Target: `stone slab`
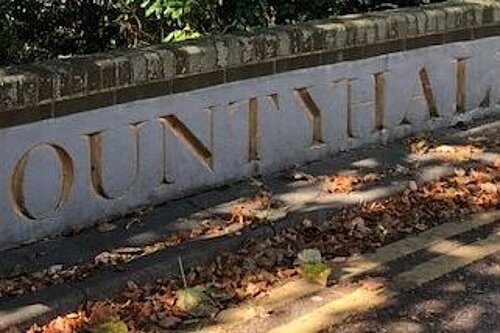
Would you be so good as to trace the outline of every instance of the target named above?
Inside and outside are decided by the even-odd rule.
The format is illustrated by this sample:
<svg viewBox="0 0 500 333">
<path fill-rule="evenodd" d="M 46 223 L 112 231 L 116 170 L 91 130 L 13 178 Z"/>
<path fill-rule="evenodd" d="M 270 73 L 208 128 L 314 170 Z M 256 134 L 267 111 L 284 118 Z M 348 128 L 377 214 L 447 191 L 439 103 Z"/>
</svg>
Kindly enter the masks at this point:
<svg viewBox="0 0 500 333">
<path fill-rule="evenodd" d="M 276 171 L 319 159 L 340 151 L 355 148 L 367 143 L 385 142 L 419 131 L 435 129 L 497 112 L 500 104 L 500 36 L 447 44 L 376 56 L 371 58 L 303 69 L 186 92 L 141 100 L 0 130 L 0 213 L 0 248 L 6 248 L 83 228 L 99 220 L 124 215 L 144 205 L 153 205 L 250 176 Z"/>
</svg>

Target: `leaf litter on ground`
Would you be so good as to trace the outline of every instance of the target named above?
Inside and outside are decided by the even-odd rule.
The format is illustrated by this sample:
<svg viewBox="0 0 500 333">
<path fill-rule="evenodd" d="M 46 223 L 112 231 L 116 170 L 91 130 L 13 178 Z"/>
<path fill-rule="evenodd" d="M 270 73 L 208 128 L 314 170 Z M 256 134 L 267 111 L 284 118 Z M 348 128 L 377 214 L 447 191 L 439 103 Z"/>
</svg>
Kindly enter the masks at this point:
<svg viewBox="0 0 500 333">
<path fill-rule="evenodd" d="M 199 237 L 215 237 L 230 231 L 237 232 L 242 228 L 256 222 L 265 221 L 268 217 L 272 217 L 273 211 L 280 208 L 281 203 L 273 199 L 272 194 L 266 190 L 263 184 L 254 179 L 261 191 L 257 195 L 239 201 L 230 208 L 229 216 L 217 216 L 199 221 L 196 227 L 188 231 L 170 235 L 161 241 L 138 248 L 132 249 L 128 248 L 105 251 L 97 255 L 92 262 L 65 267 L 55 272 L 51 267 L 32 273 L 18 273 L 0 278 L 0 297 L 15 296 L 39 290 L 47 286 L 83 278 L 103 266 L 117 266 L 136 259 Z M 473 154 L 482 151 L 485 146 L 494 149 L 500 146 L 500 141 L 496 137 L 496 132 L 485 131 L 483 136 L 476 137 L 472 136 L 466 139 L 473 144 L 459 146 L 455 145 L 444 145 L 427 133 L 422 134 L 408 139 L 407 143 L 410 152 L 420 154 L 435 153 L 446 161 L 461 161 L 469 159 Z M 348 194 L 368 184 L 374 184 L 386 175 L 383 173 L 344 173 L 322 178 L 322 191 L 337 194 Z M 101 232 L 111 232 L 118 227 L 114 224 L 104 221 L 97 225 L 97 229 Z M 293 179 L 305 179 L 309 181 L 318 181 L 313 176 L 293 169 Z M 408 167 L 399 166 L 394 170 L 387 170 L 387 173 L 409 173 Z M 500 168 L 500 157 L 493 164 L 496 168 Z M 410 189 L 415 189 L 416 183 L 412 181 L 410 185 Z M 492 188 L 491 184 L 483 184 L 484 189 Z M 359 229 L 363 229 L 363 224 L 357 223 Z"/>
<path fill-rule="evenodd" d="M 262 190 L 253 196 L 239 200 L 231 206 L 229 214 L 214 215 L 207 219 L 203 219 L 192 229 L 172 234 L 157 242 L 139 247 L 124 247 L 102 252 L 95 256 L 93 261 L 65 267 L 56 265 L 31 273 L 24 273 L 20 272 L 0 278 L 0 297 L 12 297 L 39 290 L 52 285 L 84 278 L 103 266 L 116 266 L 130 262 L 139 258 L 180 244 L 187 241 L 203 237 L 214 237 L 224 234 L 229 230 L 234 231 L 257 222 L 265 221 L 274 211 L 282 208 L 281 202 L 275 200 L 270 192 Z M 99 232 L 106 233 L 115 230 L 118 226 L 105 220 L 96 225 Z"/>
<path fill-rule="evenodd" d="M 443 223 L 460 220 L 467 214 L 497 209 L 500 202 L 500 169 L 484 166 L 479 168 L 463 169 L 457 168 L 454 175 L 423 184 L 409 183 L 408 188 L 400 195 L 346 209 L 323 221 L 306 220 L 301 224 L 281 231 L 276 235 L 263 241 L 250 242 L 236 252 L 221 254 L 215 261 L 198 265 L 186 273 L 187 284 L 194 286 L 212 285 L 213 293 L 225 296 L 211 299 L 211 316 L 230 305 L 264 294 L 275 285 L 297 277 L 299 271 L 296 264 L 297 254 L 306 249 L 314 249 L 319 252 L 321 260 L 328 264 L 353 255 L 369 252 L 411 234 L 416 234 Z M 178 293 L 184 284 L 178 279 L 161 279 L 152 284 L 140 285 L 133 283 L 120 295 L 111 302 L 118 311 L 118 318 L 125 322 L 132 333 L 151 330 L 155 327 L 161 327 L 163 321 L 179 327 L 197 316 L 176 306 Z M 51 330 L 56 325 L 60 325 L 61 319 L 71 321 L 76 316 L 80 318 L 80 323 L 86 323 L 93 314 L 99 311 L 98 302 L 89 302 L 75 313 L 60 317 L 44 326 L 33 326 L 30 332 L 64 332 Z M 366 288 L 378 288 L 378 283 L 373 283 Z"/>
</svg>

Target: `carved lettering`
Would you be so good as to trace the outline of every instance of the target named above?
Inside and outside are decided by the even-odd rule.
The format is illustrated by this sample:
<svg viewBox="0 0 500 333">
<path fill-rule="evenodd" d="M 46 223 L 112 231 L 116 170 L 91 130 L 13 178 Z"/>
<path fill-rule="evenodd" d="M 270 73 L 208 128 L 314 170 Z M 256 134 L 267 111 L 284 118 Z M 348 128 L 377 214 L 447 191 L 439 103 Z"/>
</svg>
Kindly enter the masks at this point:
<svg viewBox="0 0 500 333">
<path fill-rule="evenodd" d="M 259 98 L 250 98 L 248 101 L 248 162 L 256 161 L 260 160 L 260 135 L 259 116 L 260 112 L 259 107 Z M 273 94 L 263 97 L 269 99 L 278 111 L 280 109 L 279 98 L 279 94 Z M 229 106 L 236 104 L 236 102 L 232 102 Z"/>
<path fill-rule="evenodd" d="M 382 130 L 384 127 L 385 100 L 385 78 L 384 73 L 378 73 L 374 75 L 375 79 L 375 130 Z"/>
<path fill-rule="evenodd" d="M 258 107 L 258 98 L 252 98 L 249 100 L 248 125 L 248 135 L 249 145 L 248 158 L 249 162 L 259 160 L 259 135 L 258 116 L 259 112 Z"/>
<path fill-rule="evenodd" d="M 74 171 L 73 162 L 68 152 L 58 145 L 50 144 L 42 144 L 34 147 L 25 152 L 17 162 L 14 168 L 11 180 L 11 194 L 12 200 L 16 213 L 29 220 L 35 220 L 49 217 L 58 210 L 69 197 L 72 188 L 74 177 Z M 47 149 L 52 152 L 59 165 L 59 189 L 54 206 L 50 208 L 42 214 L 36 214 L 28 207 L 25 190 L 25 183 L 26 171 L 29 165 L 31 154 L 38 149 Z M 40 195 L 40 193 L 29 193 L 32 195 Z M 52 172 L 52 170 L 47 170 L 47 172 Z"/>
<path fill-rule="evenodd" d="M 302 108 L 306 113 L 311 124 L 311 134 L 312 132 L 311 144 L 312 146 L 319 145 L 324 143 L 322 135 L 322 118 L 321 111 L 318 106 L 309 93 L 306 88 L 302 88 L 298 89 L 295 89 L 295 95 L 301 102 L 303 106 Z"/>
<path fill-rule="evenodd" d="M 500 59 L 498 50 L 496 54 L 495 63 L 491 66 L 487 66 L 487 57 L 491 55 L 489 52 L 483 55 L 476 55 L 469 58 L 460 58 L 455 61 L 456 100 L 457 104 L 456 109 L 458 112 L 477 108 L 477 107 L 484 108 L 490 107 L 500 102 Z"/>
<path fill-rule="evenodd" d="M 353 126 L 353 122 L 352 97 L 352 93 L 351 80 L 347 79 L 346 82 L 347 108 L 346 126 L 347 134 L 349 138 L 353 138 L 354 136 Z"/>
<path fill-rule="evenodd" d="M 461 113 L 465 112 L 466 108 L 466 59 L 457 59 L 456 64 L 456 109 L 457 113 Z"/>
<path fill-rule="evenodd" d="M 498 50 L 499 39 L 492 41 L 488 39 L 457 47 L 447 45 L 328 65 L 197 89 L 183 93 L 149 97 L 80 113 L 0 130 L 2 165 L 0 180 L 4 186 L 0 204 L 4 215 L 0 224 L 0 248 L 15 245 L 35 237 L 49 236 L 51 232 L 71 228 L 73 221 L 76 225 L 141 206 L 181 197 L 197 190 L 254 175 L 259 172 L 272 172 L 323 158 L 329 154 L 371 142 L 394 139 L 407 134 L 449 125 L 459 120 L 493 113 L 500 105 L 500 54 Z M 470 110 L 470 117 L 463 117 L 463 113 Z M 45 227 L 31 222 L 48 223 Z M 479 107 L 491 109 L 474 110 Z"/>
<path fill-rule="evenodd" d="M 481 101 L 478 106 L 482 108 L 486 108 L 491 106 L 491 98 L 492 92 L 492 88 L 491 86 L 486 88 L 486 92 L 483 99 Z"/>
<path fill-rule="evenodd" d="M 187 146 L 196 158 L 205 166 L 212 171 L 213 165 L 213 157 L 212 153 L 198 138 L 177 116 L 173 115 L 169 115 L 164 117 L 160 118 L 161 123 L 165 126 L 165 129 L 168 129 Z"/>
<path fill-rule="evenodd" d="M 385 74 L 385 89 L 386 89 L 384 102 L 385 106 L 384 127 L 390 128 L 402 125 L 421 124 L 432 118 L 437 118 L 439 115 L 434 87 L 428 69 L 419 63 L 413 63 L 411 66 L 412 71 L 409 71 L 407 67 L 403 65 L 398 66 Z"/>
<path fill-rule="evenodd" d="M 427 71 L 424 66 L 419 72 L 419 77 L 421 82 L 422 88 L 427 105 L 428 113 L 430 117 L 439 117 L 437 109 L 435 96 L 433 88 Z"/>
<path fill-rule="evenodd" d="M 133 176 L 129 185 L 124 189 L 114 194 L 105 188 L 103 172 L 103 152 L 102 154 L 103 146 L 103 132 L 99 132 L 88 135 L 90 150 L 91 180 L 92 189 L 101 197 L 109 200 L 116 199 L 123 196 L 134 184 L 136 184 L 139 177 L 139 171 L 140 167 L 139 162 L 139 153 L 140 149 L 139 140 L 139 134 L 142 123 L 137 123 L 129 126 L 131 132 L 134 137 L 134 160 L 132 161 L 133 169 Z"/>
</svg>

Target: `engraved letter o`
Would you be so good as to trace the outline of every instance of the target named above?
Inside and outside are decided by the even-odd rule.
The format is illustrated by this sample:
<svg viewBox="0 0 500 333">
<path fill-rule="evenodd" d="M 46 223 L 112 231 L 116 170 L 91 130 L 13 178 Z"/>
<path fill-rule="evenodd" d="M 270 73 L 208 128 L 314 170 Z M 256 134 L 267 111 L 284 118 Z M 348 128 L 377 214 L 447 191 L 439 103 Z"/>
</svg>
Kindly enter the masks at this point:
<svg viewBox="0 0 500 333">
<path fill-rule="evenodd" d="M 40 144 L 29 149 L 22 155 L 15 165 L 11 180 L 11 194 L 14 207 L 17 213 L 25 218 L 33 221 L 49 217 L 57 211 L 68 198 L 72 188 L 74 177 L 74 171 L 73 162 L 68 152 L 59 146 L 52 144 Z M 39 149 L 43 149 L 52 152 L 53 156 L 48 156 L 55 159 L 59 167 L 59 189 L 53 205 L 49 209 L 41 214 L 31 211 L 27 202 L 25 194 L 25 180 L 27 167 L 29 166 L 31 156 L 33 151 Z M 42 196 L 46 193 L 42 192 L 37 194 Z"/>
</svg>

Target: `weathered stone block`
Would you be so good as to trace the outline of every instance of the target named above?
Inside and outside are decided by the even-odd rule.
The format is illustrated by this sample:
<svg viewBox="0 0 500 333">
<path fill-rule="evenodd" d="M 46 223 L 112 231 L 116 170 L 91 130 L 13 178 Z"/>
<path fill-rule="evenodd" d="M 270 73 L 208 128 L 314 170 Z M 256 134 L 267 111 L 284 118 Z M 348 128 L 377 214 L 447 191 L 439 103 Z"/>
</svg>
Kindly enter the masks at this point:
<svg viewBox="0 0 500 333">
<path fill-rule="evenodd" d="M 113 60 L 115 70 L 115 74 L 117 82 L 117 85 L 121 87 L 125 87 L 133 83 L 133 75 L 132 64 L 131 59 L 124 55 L 116 56 Z"/>
<path fill-rule="evenodd" d="M 313 25 L 313 27 L 320 32 L 317 33 L 322 35 L 323 43 L 324 46 L 323 49 L 328 50 L 339 49 L 344 47 L 346 43 L 346 29 L 345 25 L 341 23 L 331 22 L 319 22 Z"/>
<path fill-rule="evenodd" d="M 146 60 L 147 72 L 147 81 L 156 81 L 164 78 L 163 60 L 154 48 L 148 48 L 143 50 L 142 51 L 144 56 Z"/>
<path fill-rule="evenodd" d="M 13 76 L 14 80 L 18 80 L 18 90 L 19 106 L 32 106 L 36 105 L 39 101 L 38 76 L 30 70 L 30 67 L 26 66 L 21 66 L 16 68 L 12 68 L 7 71 L 9 76 Z"/>
<path fill-rule="evenodd" d="M 208 71 L 214 71 L 217 67 L 217 55 L 215 46 L 209 40 L 205 40 L 202 42 L 192 42 L 180 43 L 173 46 L 173 50 L 176 56 L 176 74 L 182 75 L 185 74 L 198 73 Z"/>
<path fill-rule="evenodd" d="M 432 33 L 441 32 L 446 30 L 446 15 L 444 11 L 440 9 L 424 9 L 425 14 L 427 18 L 426 30 L 428 33 Z"/>
<path fill-rule="evenodd" d="M 10 76 L 2 76 L 0 79 L 0 110 L 4 111 L 18 107 L 20 103 L 19 92 L 19 78 L 15 76 L 14 77 Z"/>
<path fill-rule="evenodd" d="M 389 23 L 389 39 L 403 39 L 407 37 L 408 33 L 408 23 L 405 14 L 395 12 L 390 14 L 387 18 Z"/>
<path fill-rule="evenodd" d="M 147 82 L 148 78 L 148 61 L 144 53 L 139 51 L 134 51 L 127 54 L 127 57 L 129 61 L 131 74 L 131 84 L 139 84 Z"/>
<path fill-rule="evenodd" d="M 175 55 L 172 49 L 166 46 L 161 46 L 153 48 L 152 48 L 159 56 L 162 64 L 163 74 L 163 78 L 168 79 L 173 78 L 175 75 Z"/>
<path fill-rule="evenodd" d="M 280 31 L 286 34 L 288 37 L 289 46 L 288 55 L 294 55 L 300 53 L 305 53 L 314 51 L 314 41 L 315 29 L 311 26 L 305 25 L 303 26 L 285 26 L 277 28 L 276 27 L 276 31 Z"/>
</svg>

